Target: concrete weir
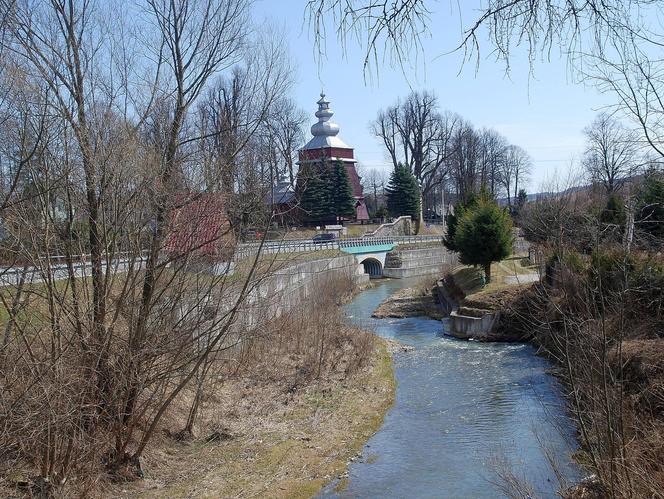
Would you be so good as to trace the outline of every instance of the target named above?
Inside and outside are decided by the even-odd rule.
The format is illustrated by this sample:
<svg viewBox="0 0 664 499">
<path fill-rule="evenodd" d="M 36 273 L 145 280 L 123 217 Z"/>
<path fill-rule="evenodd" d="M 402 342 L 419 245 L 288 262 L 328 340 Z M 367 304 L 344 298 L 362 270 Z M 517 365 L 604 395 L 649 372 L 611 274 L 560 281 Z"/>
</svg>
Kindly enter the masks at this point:
<svg viewBox="0 0 664 499">
<path fill-rule="evenodd" d="M 471 339 L 484 340 L 489 338 L 494 331 L 500 317 L 500 312 L 488 312 L 483 313 L 478 316 L 464 315 L 459 310 L 450 312 L 450 331 L 453 336 L 462 339 Z"/>
</svg>

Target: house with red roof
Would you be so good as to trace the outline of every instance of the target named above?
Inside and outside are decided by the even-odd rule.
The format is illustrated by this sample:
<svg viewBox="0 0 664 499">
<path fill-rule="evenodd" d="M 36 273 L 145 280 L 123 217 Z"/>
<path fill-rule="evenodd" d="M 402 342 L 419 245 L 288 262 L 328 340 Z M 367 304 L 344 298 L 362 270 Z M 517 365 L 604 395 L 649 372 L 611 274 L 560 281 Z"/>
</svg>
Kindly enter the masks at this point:
<svg viewBox="0 0 664 499">
<path fill-rule="evenodd" d="M 194 193 L 180 196 L 171 214 L 169 229 L 164 248 L 166 252 L 175 257 L 191 255 L 211 261 L 229 261 L 232 255 L 235 245 L 235 239 L 226 210 L 226 205 L 223 193 Z"/>
</svg>

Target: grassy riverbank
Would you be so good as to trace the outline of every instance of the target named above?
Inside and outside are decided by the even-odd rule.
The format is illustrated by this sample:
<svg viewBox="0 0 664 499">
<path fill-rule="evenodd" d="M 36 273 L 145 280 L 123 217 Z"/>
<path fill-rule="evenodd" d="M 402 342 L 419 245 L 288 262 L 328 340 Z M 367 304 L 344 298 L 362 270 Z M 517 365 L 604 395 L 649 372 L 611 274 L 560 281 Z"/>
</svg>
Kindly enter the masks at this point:
<svg viewBox="0 0 664 499">
<path fill-rule="evenodd" d="M 462 302 L 461 304 L 487 310 L 496 310 L 519 294 L 521 290 L 531 285 L 533 279 L 538 277 L 536 267 L 525 265 L 523 258 L 511 258 L 492 264 L 492 282 L 482 287 L 482 270 L 478 268 L 469 266 L 458 266 L 446 276 L 445 281 L 456 288 L 455 293 Z M 392 317 L 397 318 L 421 316 L 426 316 L 440 321 L 444 316 L 443 308 L 437 303 L 433 290 L 441 276 L 434 277 L 423 277 L 417 285 L 397 291 L 380 305 L 372 315 L 377 318 Z"/>
<path fill-rule="evenodd" d="M 183 426 L 189 401 L 186 397 L 173 409 L 168 425 L 141 460 L 144 479 L 114 486 L 106 491 L 109 496 L 161 498 L 198 497 L 313 497 L 332 479 L 341 478 L 338 487 L 345 485 L 343 474 L 349 462 L 373 433 L 380 428 L 384 415 L 394 400 L 396 386 L 388 344 L 385 340 L 346 324 L 339 312 L 339 300 L 328 299 L 339 294 L 329 289 L 320 299 L 277 321 L 266 336 L 256 340 L 235 365 L 220 372 L 220 380 L 203 402 L 202 417 L 193 436 L 183 441 L 172 431 Z"/>
<path fill-rule="evenodd" d="M 219 400 L 232 398 L 237 406 L 236 416 L 224 420 L 229 436 L 217 442 L 178 443 L 166 438 L 145 457 L 143 467 L 146 476 L 144 480 L 110 491 L 112 495 L 150 497 L 283 497 L 313 497 L 328 482 L 343 473 L 350 458 L 354 457 L 371 435 L 380 428 L 385 413 L 394 400 L 395 384 L 390 355 L 383 340 L 377 340 L 370 363 L 364 371 L 341 382 L 328 382 L 309 386 L 300 393 L 282 396 L 282 400 L 268 411 L 261 407 L 272 397 L 269 387 L 247 390 L 243 383 L 228 383 L 218 395 Z"/>
</svg>

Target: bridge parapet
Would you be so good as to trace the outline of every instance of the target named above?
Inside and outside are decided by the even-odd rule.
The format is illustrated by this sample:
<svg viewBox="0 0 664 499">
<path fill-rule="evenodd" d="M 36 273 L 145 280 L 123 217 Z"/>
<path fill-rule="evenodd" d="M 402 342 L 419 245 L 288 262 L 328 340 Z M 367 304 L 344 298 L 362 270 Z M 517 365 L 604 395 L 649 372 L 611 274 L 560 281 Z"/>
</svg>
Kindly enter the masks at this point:
<svg viewBox="0 0 664 499">
<path fill-rule="evenodd" d="M 267 241 L 263 243 L 243 243 L 236 246 L 235 259 L 246 258 L 256 254 L 259 250 L 264 254 L 284 253 L 295 252 L 305 252 L 335 249 L 356 248 L 379 245 L 404 245 L 426 243 L 442 243 L 444 236 L 436 235 L 417 235 L 415 236 L 371 236 L 360 238 L 347 238 L 338 240 L 319 242 L 314 242 L 310 240 L 293 240 Z"/>
</svg>

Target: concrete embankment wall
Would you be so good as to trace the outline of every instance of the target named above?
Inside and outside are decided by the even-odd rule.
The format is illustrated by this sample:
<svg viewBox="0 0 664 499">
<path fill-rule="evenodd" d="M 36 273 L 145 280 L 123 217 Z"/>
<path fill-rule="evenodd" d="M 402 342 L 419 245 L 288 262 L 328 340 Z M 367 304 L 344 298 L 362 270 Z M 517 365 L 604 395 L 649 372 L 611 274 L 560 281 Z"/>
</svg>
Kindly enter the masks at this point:
<svg viewBox="0 0 664 499">
<path fill-rule="evenodd" d="M 437 247 L 416 249 L 398 249 L 387 254 L 386 262 L 383 271 L 384 277 L 401 278 L 429 275 L 441 274 L 458 264 L 457 263 L 457 254 L 449 251 L 444 246 Z"/>
<path fill-rule="evenodd" d="M 257 280 L 253 283 L 238 315 L 238 323 L 248 327 L 258 324 L 264 320 L 281 316 L 292 308 L 315 296 L 315 293 L 324 288 L 326 284 L 340 278 L 351 286 L 360 285 L 369 281 L 369 276 L 363 273 L 362 266 L 358 264 L 353 255 L 302 262 L 294 265 L 285 266 Z"/>
</svg>

